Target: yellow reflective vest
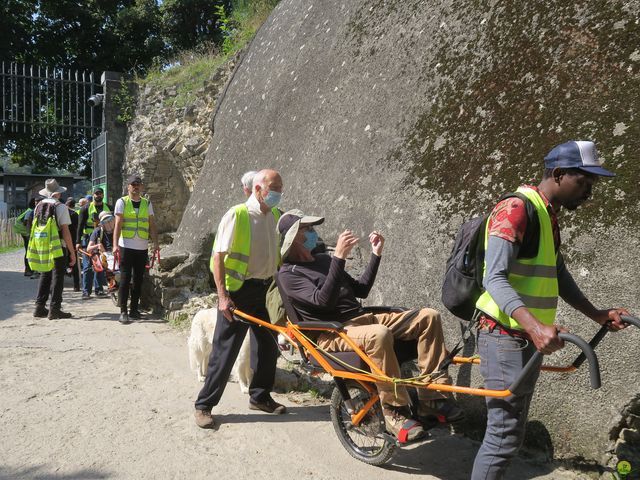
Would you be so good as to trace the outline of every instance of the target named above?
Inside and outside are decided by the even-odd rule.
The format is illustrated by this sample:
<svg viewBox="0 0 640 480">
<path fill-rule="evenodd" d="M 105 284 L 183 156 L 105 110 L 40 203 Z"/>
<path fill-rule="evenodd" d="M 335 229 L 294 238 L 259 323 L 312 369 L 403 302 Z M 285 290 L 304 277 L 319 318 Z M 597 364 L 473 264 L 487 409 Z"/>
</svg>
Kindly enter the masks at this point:
<svg viewBox="0 0 640 480">
<path fill-rule="evenodd" d="M 49 216 L 44 226 L 40 226 L 37 218 L 34 214 L 27 254 L 27 259 L 30 266 L 31 270 L 39 272 L 48 272 L 54 269 L 55 259 L 63 256 L 63 252 L 59 234 L 58 225 L 54 215 Z"/>
<path fill-rule="evenodd" d="M 97 210 L 93 201 L 89 205 L 88 209 L 87 222 L 83 231 L 84 234 L 89 235 L 93 232 L 98 214 Z M 111 211 L 106 203 L 103 203 L 103 211 L 110 212 Z"/>
<path fill-rule="evenodd" d="M 124 196 L 122 199 L 124 203 L 123 222 L 121 233 L 122 237 L 127 238 L 133 238 L 137 234 L 140 239 L 149 239 L 149 212 L 148 210 L 149 202 L 146 198 L 142 197 L 138 214 L 134 209 L 132 201 L 129 196 Z"/>
<path fill-rule="evenodd" d="M 540 237 L 537 255 L 533 258 L 521 258 L 515 259 L 508 275 L 508 280 L 510 284 L 520 297 L 529 311 L 543 324 L 552 325 L 555 320 L 559 293 L 557 275 L 557 257 L 554 244 L 551 220 L 544 201 L 536 191 L 530 188 L 520 187 L 517 191 L 525 195 L 534 205 L 539 219 L 540 229 Z M 476 302 L 476 308 L 480 310 L 507 327 L 513 329 L 522 329 L 519 323 L 501 310 L 488 292 L 484 291 Z M 484 246 L 486 251 L 488 243 L 488 221 L 487 223 Z M 487 274 L 485 261 L 483 277 Z"/>
<path fill-rule="evenodd" d="M 239 290 L 243 284 L 247 273 L 251 247 L 251 227 L 249 214 L 247 205 L 243 203 L 233 207 L 235 215 L 234 235 L 231 246 L 224 259 L 225 273 L 225 288 L 231 292 Z M 281 214 L 282 213 L 275 207 L 271 211 L 277 224 Z M 213 261 L 217 237 L 214 244 L 210 261 L 210 269 L 213 274 L 214 269 Z"/>
</svg>

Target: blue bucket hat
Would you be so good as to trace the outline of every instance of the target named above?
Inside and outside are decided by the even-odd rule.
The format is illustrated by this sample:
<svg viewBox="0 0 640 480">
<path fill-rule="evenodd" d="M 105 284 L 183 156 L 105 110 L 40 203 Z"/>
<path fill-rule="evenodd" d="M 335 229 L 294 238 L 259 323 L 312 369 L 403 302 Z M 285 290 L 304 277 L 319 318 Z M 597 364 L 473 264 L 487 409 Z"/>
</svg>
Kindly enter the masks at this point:
<svg viewBox="0 0 640 480">
<path fill-rule="evenodd" d="M 544 159 L 545 163 L 545 168 L 576 168 L 595 175 L 611 177 L 615 176 L 615 174 L 603 168 L 594 142 L 590 141 L 569 141 L 553 148 Z"/>
</svg>

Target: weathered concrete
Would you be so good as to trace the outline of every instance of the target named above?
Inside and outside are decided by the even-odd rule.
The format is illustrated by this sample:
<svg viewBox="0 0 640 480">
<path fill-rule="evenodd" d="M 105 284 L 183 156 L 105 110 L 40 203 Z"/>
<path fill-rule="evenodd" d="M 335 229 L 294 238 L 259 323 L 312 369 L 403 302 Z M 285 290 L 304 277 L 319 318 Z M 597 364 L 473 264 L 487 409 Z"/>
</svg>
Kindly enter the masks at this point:
<svg viewBox="0 0 640 480">
<path fill-rule="evenodd" d="M 620 304 L 640 313 L 636 278 L 639 267 L 637 161 L 640 53 L 639 3 L 634 1 L 558 1 L 539 3 L 388 1 L 336 1 L 283 0 L 257 35 L 231 83 L 215 121 L 215 134 L 170 253 L 190 256 L 186 263 L 204 272 L 214 230 L 225 209 L 242 200 L 238 177 L 249 168 L 273 167 L 283 171 L 286 195 L 283 206 L 328 216 L 320 234 L 330 240 L 347 226 L 364 235 L 375 227 L 387 235 L 387 252 L 370 303 L 440 306 L 439 295 L 444 264 L 455 232 L 463 219 L 488 208 L 500 194 L 541 176 L 542 157 L 554 144 L 567 139 L 594 138 L 617 177 L 596 187 L 594 202 L 572 214 L 562 214 L 564 248 L 574 275 L 594 303 L 603 307 Z M 636 353 L 640 332 L 631 331 L 609 337 L 599 349 L 603 370 L 603 389 L 590 391 L 585 370 L 572 375 L 545 375 L 539 385 L 531 416 L 537 433 L 529 442 L 546 448 L 550 454 L 579 455 L 606 461 L 603 455 L 624 426 L 621 411 L 638 393 L 640 378 Z M 558 321 L 585 338 L 595 333 L 596 327 L 563 305 Z M 482 402 L 472 399 L 466 402 L 482 419 Z M 552 361 L 568 360 L 575 353 L 568 350 Z M 456 336 L 455 323 L 448 323 L 449 339 Z"/>
</svg>

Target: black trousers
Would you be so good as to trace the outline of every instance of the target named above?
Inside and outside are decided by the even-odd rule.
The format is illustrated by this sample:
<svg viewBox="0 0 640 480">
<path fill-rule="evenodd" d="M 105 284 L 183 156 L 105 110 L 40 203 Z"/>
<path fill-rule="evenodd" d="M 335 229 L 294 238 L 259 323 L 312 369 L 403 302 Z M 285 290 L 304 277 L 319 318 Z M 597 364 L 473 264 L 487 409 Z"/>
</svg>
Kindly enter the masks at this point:
<svg viewBox="0 0 640 480">
<path fill-rule="evenodd" d="M 219 403 L 241 346 L 249 328 L 255 336 L 256 355 L 252 355 L 252 366 L 254 374 L 249 390 L 250 398 L 257 402 L 265 401 L 270 395 L 274 383 L 276 368 L 276 363 L 279 353 L 276 340 L 270 330 L 253 324 L 227 320 L 219 310 L 213 340 L 213 347 L 209 360 L 206 379 L 195 403 L 195 408 L 201 410 L 209 410 Z M 244 312 L 268 321 L 268 315 L 265 304 L 266 293 L 268 286 L 262 282 L 249 280 L 244 282 L 243 286 L 237 291 L 230 294 L 231 298 L 238 309 Z"/>
<path fill-rule="evenodd" d="M 148 258 L 148 254 L 147 250 L 138 250 L 120 247 L 120 274 L 121 279 L 119 287 L 119 294 L 120 308 L 121 312 L 127 312 L 127 304 L 129 297 L 130 285 L 132 282 L 130 310 L 137 310 L 141 293 L 143 277 Z"/>
<path fill-rule="evenodd" d="M 30 236 L 22 236 L 25 250 L 24 260 L 25 272 L 30 273 L 28 272 L 33 272 L 32 271 L 28 262 L 27 258 L 27 254 Z"/>
<path fill-rule="evenodd" d="M 61 306 L 66 264 L 66 259 L 64 255 L 55 259 L 53 270 L 46 272 L 42 272 L 40 276 L 39 286 L 35 305 L 45 307 L 50 295 L 51 294 L 50 310 L 59 310 Z"/>
</svg>

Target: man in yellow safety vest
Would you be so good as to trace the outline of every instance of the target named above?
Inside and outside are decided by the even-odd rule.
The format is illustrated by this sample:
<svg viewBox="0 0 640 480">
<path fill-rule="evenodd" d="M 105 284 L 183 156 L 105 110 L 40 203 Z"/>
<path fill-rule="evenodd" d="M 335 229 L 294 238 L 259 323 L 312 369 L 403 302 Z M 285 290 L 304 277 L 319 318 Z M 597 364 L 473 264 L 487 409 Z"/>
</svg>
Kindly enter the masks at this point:
<svg viewBox="0 0 640 480">
<path fill-rule="evenodd" d="M 234 320 L 230 309 L 235 307 L 247 313 L 264 319 L 268 318 L 265 302 L 266 293 L 279 262 L 279 236 L 275 230 L 281 212 L 276 208 L 280 200 L 283 186 L 280 174 L 273 170 L 260 170 L 254 178 L 252 194 L 246 202 L 231 208 L 223 217 L 218 228 L 214 244 L 210 266 L 213 273 L 218 295 L 218 315 L 205 383 L 195 403 L 195 421 L 200 428 L 214 428 L 214 420 L 210 410 L 219 402 L 247 331 L 251 328 L 257 344 L 257 358 L 252 358 L 253 378 L 249 388 L 249 408 L 275 414 L 285 413 L 286 408 L 272 399 L 271 392 L 275 376 L 278 348 L 271 332 L 256 325 L 249 325 Z"/>
<path fill-rule="evenodd" d="M 119 257 L 121 277 L 119 288 L 120 316 L 119 321 L 123 324 L 130 324 L 132 319 L 141 319 L 142 315 L 138 309 L 144 273 L 148 258 L 149 237 L 154 243 L 154 256 L 159 250 L 158 238 L 152 203 L 148 199 L 141 196 L 143 185 L 141 177 L 134 173 L 128 179 L 128 195 L 117 200 L 114 211 L 116 218 L 113 240 L 113 250 L 114 256 Z M 127 311 L 130 289 L 132 283 L 131 294 L 131 302 Z"/>
<path fill-rule="evenodd" d="M 52 320 L 70 318 L 71 314 L 61 310 L 62 296 L 66 262 L 60 238 L 62 237 L 68 251 L 68 266 L 73 267 L 76 261 L 76 257 L 69 226 L 71 222 L 67 207 L 59 201 L 60 195 L 66 191 L 66 187 L 61 187 L 55 179 L 48 179 L 45 183 L 45 188 L 38 192 L 45 198 L 35 207 L 27 256 L 32 270 L 41 272 L 34 317 L 47 317 Z M 45 307 L 51 293 L 50 309 Z"/>
<path fill-rule="evenodd" d="M 99 224 L 99 214 L 103 211 L 112 212 L 113 208 L 104 201 L 104 190 L 100 187 L 96 187 L 93 191 L 92 201 L 81 208 L 78 217 L 76 239 L 76 248 L 86 248 L 89 242 L 89 238 L 94 229 Z M 82 254 L 82 299 L 86 300 L 90 299 L 93 288 L 96 296 L 105 296 L 104 287 L 106 283 L 104 272 L 94 273 L 90 257 Z"/>
<path fill-rule="evenodd" d="M 619 316 L 627 311 L 617 308 L 597 309 L 581 291 L 566 268 L 560 249 L 560 230 L 556 213 L 562 208 L 574 210 L 590 198 L 593 186 L 601 176 L 610 177 L 615 175 L 603 168 L 594 143 L 589 141 L 570 141 L 555 147 L 545 158 L 545 170 L 539 186 L 523 186 L 518 189 L 520 197 L 509 197 L 498 203 L 490 215 L 485 232 L 485 259 L 483 285 L 485 289 L 476 304 L 479 315 L 478 349 L 481 360 L 481 372 L 487 389 L 502 390 L 509 388 L 536 350 L 549 355 L 564 346 L 557 332 L 564 330 L 555 324 L 558 297 L 599 324 L 610 322 L 610 330 L 625 328 Z M 534 374 L 528 377 L 520 392 L 505 398 L 486 398 L 488 416 L 485 436 L 474 463 L 472 480 L 501 479 L 523 440 L 529 407 L 539 372 L 539 364 Z"/>
</svg>

